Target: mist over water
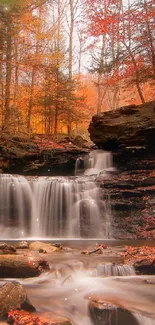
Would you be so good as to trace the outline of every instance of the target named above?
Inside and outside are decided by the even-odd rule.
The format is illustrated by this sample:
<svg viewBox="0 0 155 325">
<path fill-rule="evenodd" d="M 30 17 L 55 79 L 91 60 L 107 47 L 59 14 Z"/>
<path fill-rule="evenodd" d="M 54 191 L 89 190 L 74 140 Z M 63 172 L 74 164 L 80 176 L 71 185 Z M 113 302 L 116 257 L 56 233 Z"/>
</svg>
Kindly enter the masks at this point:
<svg viewBox="0 0 155 325">
<path fill-rule="evenodd" d="M 21 280 L 20 283 L 25 286 L 28 296 L 39 312 L 53 312 L 68 318 L 72 320 L 74 325 L 81 325 L 79 324 L 90 325 L 93 323 L 90 317 L 88 306 L 91 300 L 95 300 L 108 303 L 110 305 L 116 306 L 116 325 L 117 323 L 117 305 L 128 310 L 132 313 L 137 320 L 139 325 L 155 325 L 154 304 L 153 298 L 154 296 L 154 287 L 146 286 L 145 281 L 145 277 L 140 277 L 137 283 L 137 276 L 131 276 L 130 270 L 128 275 L 120 277 L 116 276 L 109 277 L 99 276 L 93 276 L 88 270 L 84 270 L 78 263 L 72 270 L 70 266 L 70 273 L 63 273 L 65 269 L 65 265 L 61 266 L 62 268 L 56 268 L 53 264 L 53 272 L 44 274 L 37 278 Z"/>
</svg>

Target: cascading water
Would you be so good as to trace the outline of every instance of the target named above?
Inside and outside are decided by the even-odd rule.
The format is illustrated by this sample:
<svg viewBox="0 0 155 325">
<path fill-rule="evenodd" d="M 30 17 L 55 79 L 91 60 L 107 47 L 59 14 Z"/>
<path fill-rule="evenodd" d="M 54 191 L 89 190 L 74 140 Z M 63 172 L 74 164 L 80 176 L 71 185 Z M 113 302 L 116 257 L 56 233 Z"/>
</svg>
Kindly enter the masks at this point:
<svg viewBox="0 0 155 325">
<path fill-rule="evenodd" d="M 113 162 L 111 153 L 101 150 L 94 150 L 96 151 L 92 151 L 89 155 L 84 157 L 85 158 L 78 158 L 76 163 L 75 170 L 75 174 L 78 175 L 82 173 L 84 173 L 84 175 L 97 175 L 101 173 L 102 173 L 102 175 L 106 176 L 107 173 L 115 170 L 113 166 Z"/>
<path fill-rule="evenodd" d="M 0 175 L 0 224 L 5 238 L 22 237 L 49 237 L 54 238 L 58 237 L 77 238 L 112 238 L 111 223 L 111 213 L 109 203 L 104 198 L 104 192 L 95 181 L 95 176 L 55 177 L 46 177 L 32 178 L 28 179 L 22 176 Z M 94 167 L 98 173 L 102 166 L 104 169 L 109 168 L 111 159 L 109 153 L 97 151 L 85 159 L 85 168 Z M 89 173 L 87 168 L 86 173 Z"/>
<path fill-rule="evenodd" d="M 126 324 L 143 325 L 155 325 L 154 310 L 154 286 L 146 285 L 142 276 L 137 283 L 137 276 L 113 277 L 91 277 L 86 270 L 80 270 L 78 265 L 77 271 L 75 268 L 70 276 L 66 277 L 62 276 L 57 272 L 46 273 L 37 278 L 22 280 L 18 280 L 21 284 L 25 286 L 29 297 L 34 303 L 38 311 L 45 311 L 59 314 L 62 310 L 62 315 L 72 320 L 74 325 L 80 325 L 78 324 L 89 325 L 95 324 L 98 325 L 122 325 Z M 100 314 L 94 323 L 90 315 L 90 309 L 87 307 L 92 300 L 96 302 L 97 309 L 96 310 L 96 315 Z M 124 316 L 121 322 L 118 322 L 118 308 L 119 306 L 130 313 L 124 311 Z M 100 306 L 102 306 L 102 302 L 106 302 L 109 317 L 107 318 L 103 308 L 103 314 L 100 313 Z M 110 319 L 114 312 L 113 321 Z M 63 265 L 63 270 L 65 269 L 65 265 Z M 101 305 L 97 303 L 101 301 Z"/>
<path fill-rule="evenodd" d="M 4 175 L 0 175 L 0 225 L 1 237 L 20 237 L 25 235 L 25 228 L 27 227 L 28 219 L 30 217 L 32 206 L 32 200 L 31 202 L 32 194 L 32 190 L 29 183 L 24 176 L 20 176 Z"/>
<path fill-rule="evenodd" d="M 133 266 L 131 265 L 124 264 L 120 265 L 115 263 L 110 263 L 104 264 L 106 263 L 101 263 L 97 265 L 96 272 L 98 276 L 120 276 L 135 275 L 135 271 Z"/>
<path fill-rule="evenodd" d="M 103 193 L 96 184 L 93 179 L 87 179 L 83 177 L 76 179 L 60 178 L 40 178 L 35 182 L 33 184 L 33 205 L 31 229 L 31 235 L 38 237 L 42 236 L 61 237 L 89 237 L 91 238 L 96 237 L 100 238 L 102 237 L 107 238 L 111 235 L 110 222 L 107 214 L 106 203 L 102 202 Z"/>
</svg>

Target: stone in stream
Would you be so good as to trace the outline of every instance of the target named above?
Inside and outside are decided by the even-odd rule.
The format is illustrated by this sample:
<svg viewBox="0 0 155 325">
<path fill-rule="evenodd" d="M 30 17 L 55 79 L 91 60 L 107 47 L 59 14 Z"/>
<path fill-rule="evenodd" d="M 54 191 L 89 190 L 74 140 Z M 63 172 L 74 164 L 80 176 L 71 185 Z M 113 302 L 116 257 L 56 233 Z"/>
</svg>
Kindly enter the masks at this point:
<svg viewBox="0 0 155 325">
<path fill-rule="evenodd" d="M 9 245 L 5 243 L 1 243 L 0 246 L 0 251 L 3 251 L 0 253 L 5 254 L 11 254 L 16 252 L 16 249 L 12 246 Z"/>
<path fill-rule="evenodd" d="M 42 258 L 36 257 L 31 254 L 30 256 L 18 255 L 0 255 L 0 277 L 3 278 L 23 278 L 32 277 L 40 275 L 43 271 L 47 271 L 50 269 L 48 264 L 46 260 Z"/>
<path fill-rule="evenodd" d="M 62 246 L 58 247 L 49 243 L 45 243 L 37 241 L 35 242 L 34 242 L 29 245 L 29 249 L 32 250 L 37 251 L 41 253 L 52 253 L 56 251 L 58 251 L 62 248 L 60 247 Z"/>
<path fill-rule="evenodd" d="M 6 315 L 10 310 L 21 309 L 23 309 L 29 311 L 35 311 L 35 309 L 34 307 L 29 300 L 26 293 L 24 289 L 21 285 L 16 282 L 7 282 L 9 283 L 5 283 L 0 289 L 0 317 L 2 317 Z"/>
<path fill-rule="evenodd" d="M 154 275 L 155 273 L 155 260 L 152 261 L 149 257 L 147 258 L 145 258 L 138 260 L 134 263 L 134 267 L 137 273 L 147 275 Z"/>
<path fill-rule="evenodd" d="M 95 325 L 137 325 L 139 324 L 135 317 L 129 311 L 118 306 L 112 304 L 108 304 L 102 301 L 95 301 L 91 300 L 89 304 L 89 312 L 92 320 Z"/>
<path fill-rule="evenodd" d="M 29 249 L 29 243 L 26 241 L 22 241 L 20 242 L 16 245 L 16 249 Z"/>
<path fill-rule="evenodd" d="M 8 323 L 12 325 L 35 325 L 72 325 L 72 323 L 69 319 L 55 315 L 51 313 L 46 313 L 34 315 L 33 313 L 33 315 L 27 312 L 21 311 L 15 310 L 17 311 L 13 311 L 9 312 L 8 317 Z"/>
</svg>

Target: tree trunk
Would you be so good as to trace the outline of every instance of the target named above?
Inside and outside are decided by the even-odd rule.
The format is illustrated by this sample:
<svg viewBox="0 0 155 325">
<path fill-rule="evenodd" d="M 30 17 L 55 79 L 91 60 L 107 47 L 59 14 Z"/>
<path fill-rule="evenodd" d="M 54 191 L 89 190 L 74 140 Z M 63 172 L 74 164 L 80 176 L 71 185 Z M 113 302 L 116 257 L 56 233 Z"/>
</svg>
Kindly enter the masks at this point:
<svg viewBox="0 0 155 325">
<path fill-rule="evenodd" d="M 19 130 L 19 115 L 17 109 L 17 103 L 18 87 L 18 69 L 19 71 L 18 62 L 18 44 L 16 39 L 15 42 L 15 69 L 14 86 L 14 90 L 13 107 L 13 111 L 14 115 L 13 113 L 14 122 L 13 120 L 14 124 L 14 129 L 18 128 Z"/>
<path fill-rule="evenodd" d="M 59 109 L 59 77 L 59 71 L 60 61 L 59 57 L 60 47 L 60 36 L 61 18 L 60 20 L 61 16 L 60 0 L 58 0 L 58 13 L 57 11 L 58 17 L 57 35 L 56 49 L 57 55 L 56 78 L 56 95 L 55 112 L 54 130 L 54 134 L 57 134 L 58 123 Z"/>
<path fill-rule="evenodd" d="M 1 125 L 3 125 L 3 120 L 4 100 L 3 83 L 3 47 L 4 43 L 3 45 L 4 40 L 3 35 L 3 30 L 4 29 L 0 28 L 0 108 L 1 114 L 0 112 L 1 116 Z"/>
<path fill-rule="evenodd" d="M 70 23 L 69 40 L 69 95 L 70 101 L 69 99 L 68 115 L 68 119 L 67 124 L 68 122 L 67 129 L 69 136 L 71 133 L 71 124 L 72 106 L 71 99 L 72 89 L 71 91 L 72 86 L 73 62 L 73 42 L 74 24 L 74 5 L 73 1 L 75 0 L 69 0 L 70 16 Z"/>
<path fill-rule="evenodd" d="M 30 132 L 31 124 L 31 119 L 33 104 L 33 96 L 34 92 L 35 78 L 36 70 L 34 66 L 32 69 L 31 85 L 30 92 L 29 104 L 28 108 L 27 123 L 27 131 Z"/>
<path fill-rule="evenodd" d="M 10 101 L 11 83 L 11 72 L 12 66 L 11 62 L 12 46 L 12 40 L 11 31 L 12 33 L 11 26 L 11 19 L 8 19 L 7 26 L 7 30 L 6 47 L 7 47 L 6 52 L 6 83 L 5 100 L 5 104 L 4 121 L 4 128 L 6 128 L 9 126 L 10 122 L 10 118 L 11 114 L 10 109 Z"/>
<path fill-rule="evenodd" d="M 104 71 L 104 64 L 105 54 L 104 56 L 105 48 L 105 37 L 103 34 L 102 41 L 102 46 L 100 55 L 99 70 L 98 75 L 97 90 L 98 94 L 97 109 L 97 113 L 101 112 L 103 99 L 104 98 L 103 93 L 102 78 Z"/>
</svg>

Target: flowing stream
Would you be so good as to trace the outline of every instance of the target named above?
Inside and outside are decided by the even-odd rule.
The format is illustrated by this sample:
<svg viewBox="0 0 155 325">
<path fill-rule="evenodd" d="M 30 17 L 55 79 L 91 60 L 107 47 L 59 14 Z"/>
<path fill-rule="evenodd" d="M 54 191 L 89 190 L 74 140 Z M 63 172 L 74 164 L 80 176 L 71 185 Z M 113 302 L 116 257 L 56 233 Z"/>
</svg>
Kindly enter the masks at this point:
<svg viewBox="0 0 155 325">
<path fill-rule="evenodd" d="M 155 319 L 154 302 L 155 296 L 154 285 L 150 285 L 146 283 L 147 276 L 135 276 L 132 268 L 127 268 L 122 266 L 122 273 L 118 274 L 113 271 L 113 275 L 109 276 L 105 274 L 95 275 L 88 269 L 84 269 L 83 264 L 77 261 L 72 260 L 69 264 L 67 270 L 67 265 L 60 262 L 57 264 L 52 263 L 52 272 L 43 274 L 39 278 L 21 280 L 17 280 L 25 287 L 30 299 L 37 309 L 37 312 L 52 312 L 70 319 L 74 325 L 91 325 L 95 324 L 100 325 L 123 325 L 130 324 L 127 317 L 125 323 L 122 322 L 118 323 L 117 319 L 119 311 L 119 307 L 129 310 L 129 316 L 132 317 L 134 322 L 130 325 L 155 325 Z M 101 301 L 101 307 L 104 301 L 109 307 L 109 316 L 112 314 L 114 309 L 116 313 L 116 317 L 113 322 L 107 321 L 103 314 L 102 319 L 96 323 L 93 323 L 90 313 L 89 304 L 91 300 L 96 301 Z M 150 277 L 154 283 L 155 277 Z M 125 270 L 126 276 L 124 276 L 124 271 Z"/>
</svg>

